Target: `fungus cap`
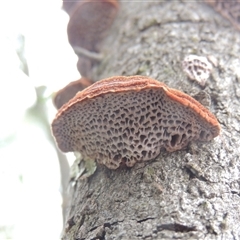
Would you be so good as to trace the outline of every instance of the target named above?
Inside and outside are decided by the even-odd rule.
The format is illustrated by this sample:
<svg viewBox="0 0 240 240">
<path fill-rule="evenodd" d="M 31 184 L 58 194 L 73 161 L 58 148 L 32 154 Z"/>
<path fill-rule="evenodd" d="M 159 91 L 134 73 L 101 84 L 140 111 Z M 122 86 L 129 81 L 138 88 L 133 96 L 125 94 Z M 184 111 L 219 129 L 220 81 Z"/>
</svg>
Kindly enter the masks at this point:
<svg viewBox="0 0 240 240">
<path fill-rule="evenodd" d="M 76 5 L 80 2 L 79 1 L 75 1 L 63 0 L 62 3 L 62 9 L 70 15 L 73 10 L 75 6 Z M 79 0 L 81 1 L 83 0 Z"/>
<path fill-rule="evenodd" d="M 75 5 L 74 9 L 71 13 L 70 18 L 67 29 L 69 43 L 73 46 L 71 47 L 78 46 L 84 48 L 90 51 L 94 51 L 98 52 L 99 44 L 105 36 L 107 31 L 111 25 L 116 16 L 118 8 L 118 2 L 115 0 L 89 0 L 85 1 L 81 1 L 76 5 Z"/>
<path fill-rule="evenodd" d="M 169 88 L 165 84 L 153 79 L 143 76 L 133 76 L 127 77 L 121 76 L 117 76 L 99 81 L 80 92 L 59 110 L 52 124 L 52 131 L 59 148 L 64 152 L 75 151 L 80 151 L 83 156 L 94 159 L 112 169 L 118 168 L 121 164 L 125 164 L 131 168 L 136 162 L 154 159 L 160 152 L 161 148 L 165 148 L 168 151 L 172 152 L 186 147 L 189 142 L 194 140 L 209 141 L 218 135 L 220 131 L 220 126 L 215 116 L 198 102 L 186 94 L 174 89 Z"/>
<path fill-rule="evenodd" d="M 72 98 L 76 95 L 77 92 L 81 91 L 85 88 L 89 86 L 94 83 L 92 81 L 86 78 L 81 78 L 81 79 L 74 81 L 71 82 L 63 88 L 56 92 L 53 99 L 53 102 L 56 108 L 59 109 Z"/>
</svg>

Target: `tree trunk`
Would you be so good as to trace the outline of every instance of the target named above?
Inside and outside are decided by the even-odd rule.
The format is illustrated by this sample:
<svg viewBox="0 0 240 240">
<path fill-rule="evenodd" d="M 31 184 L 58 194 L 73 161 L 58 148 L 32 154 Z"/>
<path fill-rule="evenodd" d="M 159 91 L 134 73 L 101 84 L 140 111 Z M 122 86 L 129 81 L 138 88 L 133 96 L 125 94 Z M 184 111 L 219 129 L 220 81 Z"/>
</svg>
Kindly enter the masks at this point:
<svg viewBox="0 0 240 240">
<path fill-rule="evenodd" d="M 240 92 L 240 34 L 233 28 L 229 22 L 202 1 L 176 1 L 152 1 L 136 2 L 124 1 L 120 2 L 120 8 L 118 16 L 103 46 L 103 52 L 106 57 L 93 71 L 93 79 L 97 80 L 116 75 L 146 75 L 165 83 L 170 87 L 175 88 L 193 96 L 200 92 L 211 98 L 211 110 L 217 117 L 222 127 L 220 136 L 207 143 L 193 143 L 186 149 L 171 153 L 163 150 L 157 158 L 151 161 L 136 164 L 132 169 L 123 168 L 115 170 L 110 170 L 103 166 L 98 166 L 97 171 L 87 179 L 78 181 L 71 193 L 71 201 L 68 211 L 63 239 L 215 239 L 240 239 L 240 136 L 240 108 L 239 104 Z M 189 79 L 183 74 L 181 62 L 187 54 L 195 54 L 205 56 L 214 56 L 218 61 L 218 66 L 214 68 L 212 75 L 204 88 Z"/>
</svg>

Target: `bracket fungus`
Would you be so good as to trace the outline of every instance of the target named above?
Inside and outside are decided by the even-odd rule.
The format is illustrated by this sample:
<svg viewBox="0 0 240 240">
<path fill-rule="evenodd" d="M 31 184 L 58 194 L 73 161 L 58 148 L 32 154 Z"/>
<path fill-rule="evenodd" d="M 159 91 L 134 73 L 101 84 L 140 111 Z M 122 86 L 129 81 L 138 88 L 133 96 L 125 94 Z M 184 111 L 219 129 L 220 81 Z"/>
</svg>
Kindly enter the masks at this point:
<svg viewBox="0 0 240 240">
<path fill-rule="evenodd" d="M 194 55 L 189 55 L 185 57 L 182 63 L 182 66 L 184 71 L 190 79 L 195 81 L 202 86 L 204 86 L 212 71 L 213 66 L 212 65 L 208 59 L 206 57 Z"/>
<path fill-rule="evenodd" d="M 78 61 L 77 66 L 78 70 L 82 76 L 86 77 L 91 78 L 91 70 L 95 63 L 103 58 L 102 54 L 99 53 L 101 49 L 101 44 L 107 34 L 107 32 L 111 26 L 117 14 L 119 5 L 117 0 L 84 0 L 76 2 L 69 3 L 67 2 L 63 2 L 63 7 L 69 12 L 70 17 L 67 29 L 68 37 L 69 42 L 75 52 L 78 56 Z"/>
<path fill-rule="evenodd" d="M 218 135 L 220 131 L 220 126 L 215 116 L 198 102 L 186 94 L 174 89 L 169 88 L 163 83 L 145 76 L 117 76 L 99 81 L 80 92 L 59 110 L 52 124 L 52 131 L 59 148 L 64 152 L 79 151 L 86 158 L 94 159 L 111 169 L 115 169 L 124 164 L 129 167 L 133 166 L 137 162 L 150 160 L 156 157 L 160 153 L 161 147 L 170 152 L 185 148 L 189 142 L 194 140 L 205 141 L 209 141 Z"/>
<path fill-rule="evenodd" d="M 99 45 L 101 41 L 102 41 L 116 16 L 118 8 L 118 2 L 115 0 L 87 0 L 85 1 L 81 1 L 74 6 L 74 10 L 70 13 L 70 18 L 67 29 L 69 42 L 74 49 L 75 47 L 80 48 L 86 49 L 93 52 L 98 52 Z"/>
<path fill-rule="evenodd" d="M 61 89 L 54 95 L 53 102 L 56 108 L 59 109 L 66 103 L 75 96 L 77 92 L 81 91 L 85 88 L 93 84 L 93 82 L 86 78 L 81 78 L 81 79 L 74 81 L 71 82 L 63 88 Z"/>
<path fill-rule="evenodd" d="M 78 1 L 72 1 L 66 0 L 62 0 L 62 9 L 67 13 L 70 15 L 72 10 L 73 10 L 76 4 L 80 2 Z M 79 0 L 81 1 L 83 0 Z"/>
</svg>

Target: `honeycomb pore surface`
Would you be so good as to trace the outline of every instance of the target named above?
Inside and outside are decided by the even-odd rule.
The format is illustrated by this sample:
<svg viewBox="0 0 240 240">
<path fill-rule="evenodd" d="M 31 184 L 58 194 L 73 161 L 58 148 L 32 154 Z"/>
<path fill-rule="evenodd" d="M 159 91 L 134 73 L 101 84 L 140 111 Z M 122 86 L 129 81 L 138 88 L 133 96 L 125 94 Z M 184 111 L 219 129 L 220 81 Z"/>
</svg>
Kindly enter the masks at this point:
<svg viewBox="0 0 240 240">
<path fill-rule="evenodd" d="M 199 116 L 190 108 L 185 107 L 177 102 L 170 99 L 162 89 L 146 89 L 139 91 L 130 91 L 114 93 L 109 93 L 79 102 L 75 103 L 62 114 L 59 118 L 55 119 L 52 126 L 54 135 L 58 143 L 59 148 L 64 152 L 75 151 L 80 151 L 83 156 L 94 159 L 112 169 L 118 168 L 121 164 L 125 164 L 130 167 L 139 161 L 149 160 L 155 158 L 160 152 L 161 148 L 165 148 L 168 152 L 178 150 L 186 146 L 192 140 L 200 140 L 205 141 L 210 140 L 214 137 L 211 131 L 211 127 L 207 121 L 199 120 Z"/>
</svg>

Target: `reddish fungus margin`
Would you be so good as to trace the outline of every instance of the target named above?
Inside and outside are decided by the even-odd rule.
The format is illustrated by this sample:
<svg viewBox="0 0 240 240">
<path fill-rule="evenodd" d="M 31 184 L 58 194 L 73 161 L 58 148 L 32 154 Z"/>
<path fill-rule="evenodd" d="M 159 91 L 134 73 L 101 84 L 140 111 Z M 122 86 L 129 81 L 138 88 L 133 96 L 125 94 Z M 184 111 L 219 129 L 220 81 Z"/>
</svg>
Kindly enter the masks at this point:
<svg viewBox="0 0 240 240">
<path fill-rule="evenodd" d="M 165 84 L 144 76 L 133 76 L 127 77 L 121 76 L 117 76 L 99 81 L 80 92 L 59 110 L 52 124 L 52 128 L 53 134 L 60 149 L 65 152 L 72 151 L 80 151 L 84 157 L 94 158 L 100 163 L 112 169 L 118 168 L 121 164 L 125 164 L 131 168 L 136 162 L 149 160 L 154 158 L 160 153 L 160 149 L 164 148 L 168 151 L 172 152 L 186 147 L 189 142 L 195 140 L 208 141 L 217 136 L 220 132 L 220 126 L 215 116 L 198 102 L 194 99 L 186 94 L 174 89 L 169 88 Z"/>
</svg>

